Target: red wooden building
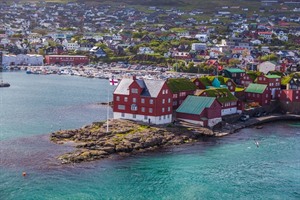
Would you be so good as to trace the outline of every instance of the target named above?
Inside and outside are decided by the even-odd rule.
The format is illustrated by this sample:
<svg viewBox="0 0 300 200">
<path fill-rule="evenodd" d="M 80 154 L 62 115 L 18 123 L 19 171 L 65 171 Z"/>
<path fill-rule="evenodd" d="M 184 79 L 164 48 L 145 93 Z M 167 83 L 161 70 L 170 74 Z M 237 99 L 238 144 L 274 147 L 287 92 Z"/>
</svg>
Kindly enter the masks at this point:
<svg viewBox="0 0 300 200">
<path fill-rule="evenodd" d="M 245 87 L 250 86 L 248 85 L 254 82 L 254 81 L 250 75 L 249 74 L 245 74 L 242 78 L 241 76 L 241 85 Z"/>
<path fill-rule="evenodd" d="M 234 94 L 236 89 L 236 85 L 232 79 L 221 76 L 203 76 L 205 77 L 195 78 L 190 80 L 195 84 L 198 89 L 207 89 L 212 87 L 217 88 L 228 88 L 231 93 Z"/>
<path fill-rule="evenodd" d="M 221 104 L 213 97 L 209 97 L 195 96 L 189 95 L 183 103 L 176 111 L 176 118 L 180 120 L 186 121 L 191 123 L 198 124 L 205 127 L 212 127 L 218 123 L 222 121 L 221 116 Z"/>
<path fill-rule="evenodd" d="M 292 113 L 300 115 L 300 90 L 277 90 L 276 92 L 276 96 L 278 100 L 280 103 L 281 108 L 286 111 Z"/>
<path fill-rule="evenodd" d="M 265 105 L 269 105 L 271 100 L 271 92 L 268 88 L 268 86 L 263 84 L 257 84 L 251 83 L 245 90 L 245 97 L 248 103 L 249 102 L 255 102 L 260 103 L 258 104 L 262 106 Z"/>
<path fill-rule="evenodd" d="M 165 81 L 161 80 L 138 80 L 134 77 L 130 79 L 128 78 L 123 78 L 115 90 L 113 94 L 113 103 L 114 101 L 113 113 L 115 120 L 120 118 L 147 122 L 155 124 L 164 124 L 172 122 L 172 111 L 173 113 L 172 104 L 172 94 Z"/>
<path fill-rule="evenodd" d="M 51 64 L 68 65 L 85 65 L 89 64 L 89 58 L 87 56 L 75 55 L 46 55 L 45 58 L 45 63 L 47 64 Z"/>
<path fill-rule="evenodd" d="M 167 84 L 172 94 L 172 104 L 174 109 L 178 108 L 183 102 L 188 95 L 193 95 L 197 88 L 196 88 L 195 84 L 188 79 L 184 78 L 172 78 L 167 80 Z"/>
<path fill-rule="evenodd" d="M 258 84 L 263 84 L 267 85 L 269 91 L 270 89 L 272 97 L 274 100 L 275 96 L 275 92 L 278 90 L 281 90 L 281 77 L 276 75 L 261 75 L 257 77 L 257 80 L 256 78 Z"/>
<path fill-rule="evenodd" d="M 277 90 L 276 93 L 276 97 L 279 101 L 286 102 L 300 102 L 300 90 Z"/>
<path fill-rule="evenodd" d="M 196 91 L 195 95 L 198 96 L 215 97 L 216 99 L 221 105 L 222 106 L 221 113 L 222 116 L 233 114 L 236 114 L 238 111 L 238 99 L 226 88 L 211 88 L 213 89 L 209 89 Z"/>
</svg>

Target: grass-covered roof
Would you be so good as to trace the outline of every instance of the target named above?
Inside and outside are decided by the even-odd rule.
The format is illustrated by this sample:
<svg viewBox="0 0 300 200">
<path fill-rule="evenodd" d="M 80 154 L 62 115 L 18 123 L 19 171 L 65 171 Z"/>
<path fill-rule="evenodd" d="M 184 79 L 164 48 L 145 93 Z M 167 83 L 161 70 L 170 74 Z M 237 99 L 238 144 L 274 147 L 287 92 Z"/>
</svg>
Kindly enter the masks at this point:
<svg viewBox="0 0 300 200">
<path fill-rule="evenodd" d="M 276 75 L 282 77 L 284 76 L 284 73 L 279 71 L 270 71 L 269 70 L 268 75 Z"/>
<path fill-rule="evenodd" d="M 281 78 L 281 85 L 286 85 L 291 81 L 292 77 L 293 76 L 285 76 Z"/>
<path fill-rule="evenodd" d="M 167 84 L 170 89 L 172 93 L 177 93 L 183 91 L 189 91 L 196 90 L 196 85 L 188 79 L 184 78 L 172 78 L 167 80 Z"/>
<path fill-rule="evenodd" d="M 203 90 L 203 93 L 206 92 L 207 96 L 212 97 L 216 97 L 219 102 L 222 103 L 234 101 L 235 101 L 239 100 L 233 95 L 232 94 L 227 88 L 217 88 L 213 89 L 209 89 Z"/>
<path fill-rule="evenodd" d="M 203 77 L 200 77 L 199 80 L 204 86 L 211 86 L 211 82 L 208 78 L 207 76 Z"/>
<path fill-rule="evenodd" d="M 261 75 L 262 73 L 257 71 L 253 72 L 255 71 L 249 71 L 245 74 L 249 75 L 250 78 L 254 81 L 257 77 Z"/>
</svg>

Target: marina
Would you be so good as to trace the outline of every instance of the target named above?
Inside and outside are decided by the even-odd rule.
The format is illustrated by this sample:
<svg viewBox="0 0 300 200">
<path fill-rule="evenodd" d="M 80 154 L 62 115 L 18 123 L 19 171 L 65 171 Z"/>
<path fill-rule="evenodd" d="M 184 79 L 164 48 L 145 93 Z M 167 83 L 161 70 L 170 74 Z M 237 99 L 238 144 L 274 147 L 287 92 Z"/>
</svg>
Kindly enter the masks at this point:
<svg viewBox="0 0 300 200">
<path fill-rule="evenodd" d="M 24 71 L 28 74 L 41 75 L 48 75 L 55 74 L 59 75 L 78 76 L 87 78 L 91 78 L 108 79 L 113 76 L 117 79 L 121 79 L 124 77 L 128 77 L 135 76 L 139 79 L 158 80 L 165 80 L 169 78 L 184 78 L 182 77 L 188 78 L 199 77 L 207 74 L 197 74 L 183 73 L 168 71 L 164 68 L 159 67 L 132 65 L 124 65 L 104 64 L 102 65 L 97 65 L 75 66 L 58 66 L 54 65 L 44 66 L 10 66 L 4 67 L 4 70 L 9 71 L 19 70 Z"/>
</svg>

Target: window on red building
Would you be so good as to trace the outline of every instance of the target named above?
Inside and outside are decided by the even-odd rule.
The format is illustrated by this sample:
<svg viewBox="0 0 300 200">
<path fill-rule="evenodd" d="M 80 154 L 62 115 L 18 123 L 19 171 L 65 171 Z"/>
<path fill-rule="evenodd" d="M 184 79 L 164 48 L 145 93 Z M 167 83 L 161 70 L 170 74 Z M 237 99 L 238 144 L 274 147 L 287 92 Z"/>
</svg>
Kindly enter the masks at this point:
<svg viewBox="0 0 300 200">
<path fill-rule="evenodd" d="M 125 110 L 125 105 L 118 105 L 118 109 L 121 110 Z"/>
</svg>

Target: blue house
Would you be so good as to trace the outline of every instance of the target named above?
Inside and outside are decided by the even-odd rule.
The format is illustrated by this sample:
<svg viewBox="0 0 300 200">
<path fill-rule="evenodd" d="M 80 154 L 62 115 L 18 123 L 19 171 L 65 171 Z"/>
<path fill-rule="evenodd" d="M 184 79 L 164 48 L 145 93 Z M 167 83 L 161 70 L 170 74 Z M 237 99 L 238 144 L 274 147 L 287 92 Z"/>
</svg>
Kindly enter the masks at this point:
<svg viewBox="0 0 300 200">
<path fill-rule="evenodd" d="M 106 57 L 107 55 L 105 51 L 100 47 L 93 47 L 90 51 L 91 54 L 94 55 L 99 58 L 100 57 Z"/>
</svg>

